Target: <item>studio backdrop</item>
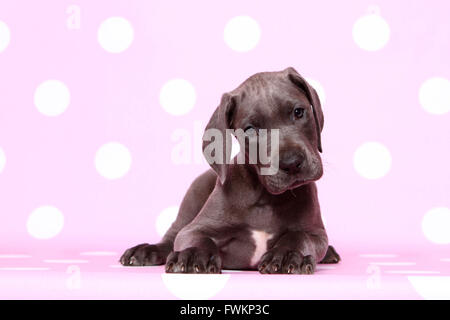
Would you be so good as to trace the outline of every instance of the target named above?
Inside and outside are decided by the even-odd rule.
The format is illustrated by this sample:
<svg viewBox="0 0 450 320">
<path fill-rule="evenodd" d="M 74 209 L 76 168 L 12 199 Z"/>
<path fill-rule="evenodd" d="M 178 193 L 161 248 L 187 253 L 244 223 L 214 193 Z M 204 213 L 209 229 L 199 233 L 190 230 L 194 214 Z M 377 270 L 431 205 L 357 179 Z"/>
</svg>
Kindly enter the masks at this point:
<svg viewBox="0 0 450 320">
<path fill-rule="evenodd" d="M 0 7 L 0 277 L 7 283 L 14 268 L 68 273 L 68 264 L 87 269 L 94 259 L 101 259 L 107 272 L 113 272 L 122 251 L 136 244 L 158 242 L 175 217 L 182 198 L 193 180 L 210 167 L 203 157 L 201 145 L 203 130 L 224 93 L 232 90 L 255 72 L 283 70 L 291 65 L 318 91 L 326 120 L 322 136 L 324 174 L 318 185 L 320 204 L 330 243 L 337 248 L 349 269 L 362 274 L 364 287 L 372 271 L 368 268 L 371 262 L 395 261 L 410 264 L 378 268 L 376 272 L 398 271 L 425 272 L 448 281 L 450 260 L 450 4 L 446 1 L 275 1 L 49 1 L 1 1 Z M 419 297 L 407 280 L 405 274 L 412 297 Z M 69 264 L 50 262 L 66 259 Z"/>
</svg>

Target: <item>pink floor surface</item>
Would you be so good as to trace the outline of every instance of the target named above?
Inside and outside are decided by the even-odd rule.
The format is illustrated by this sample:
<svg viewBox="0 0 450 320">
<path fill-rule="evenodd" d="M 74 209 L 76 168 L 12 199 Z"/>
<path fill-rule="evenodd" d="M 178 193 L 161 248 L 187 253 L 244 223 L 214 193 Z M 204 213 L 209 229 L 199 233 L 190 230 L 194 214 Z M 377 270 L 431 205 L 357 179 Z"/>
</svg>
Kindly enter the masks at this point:
<svg viewBox="0 0 450 320">
<path fill-rule="evenodd" d="M 39 1 L 0 1 L 0 298 L 5 299 L 186 299 L 415 299 L 450 298 L 450 20 L 450 1 L 416 1 L 360 0 L 328 1 L 261 0 L 195 1 L 168 0 L 88 1 L 43 0 Z M 137 243 L 158 241 L 170 225 L 185 194 L 194 179 L 210 167 L 202 155 L 202 132 L 222 97 L 255 72 L 281 70 L 292 65 L 318 90 L 325 117 L 322 139 L 324 175 L 318 182 L 320 205 L 329 238 L 344 260 L 338 265 L 320 266 L 314 276 L 262 276 L 255 272 L 226 272 L 221 275 L 165 275 L 162 267 L 124 268 L 116 263 L 124 249 Z M 234 44 L 255 42 L 250 51 L 236 50 Z M 103 255 L 81 254 L 101 250 Z"/>
<path fill-rule="evenodd" d="M 440 253 L 422 255 L 385 250 L 381 252 L 352 252 L 340 251 L 343 261 L 336 265 L 318 265 L 315 275 L 261 275 L 257 272 L 224 270 L 221 275 L 205 275 L 165 274 L 163 267 L 124 267 L 118 264 L 119 250 L 73 251 L 51 255 L 46 252 L 45 256 L 23 252 L 0 252 L 0 299 L 7 299 L 450 299 L 450 255 L 446 256 Z"/>
</svg>

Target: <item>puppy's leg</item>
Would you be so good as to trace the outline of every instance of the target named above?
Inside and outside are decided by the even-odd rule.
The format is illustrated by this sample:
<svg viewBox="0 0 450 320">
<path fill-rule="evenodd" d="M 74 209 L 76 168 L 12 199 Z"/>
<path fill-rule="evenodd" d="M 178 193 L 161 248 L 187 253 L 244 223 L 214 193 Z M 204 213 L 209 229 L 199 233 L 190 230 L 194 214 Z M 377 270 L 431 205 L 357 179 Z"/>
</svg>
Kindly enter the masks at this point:
<svg viewBox="0 0 450 320">
<path fill-rule="evenodd" d="M 231 237 L 239 232 L 242 227 L 226 223 L 222 216 L 223 212 L 217 207 L 218 198 L 212 195 L 201 212 L 192 223 L 183 228 L 178 234 L 175 240 L 174 246 L 174 250 L 167 259 L 166 266 L 166 272 L 171 273 L 220 273 L 222 269 L 222 259 L 219 247 L 222 243 L 227 243 Z M 213 218 L 211 214 L 218 214 Z M 217 210 L 210 210 L 213 208 Z"/>
<path fill-rule="evenodd" d="M 196 178 L 191 185 L 186 194 L 180 206 L 179 212 L 175 222 L 171 226 L 164 236 L 160 243 L 156 244 L 148 244 L 146 243 L 135 246 L 126 250 L 120 259 L 120 264 L 127 266 L 135 266 L 158 265 L 164 264 L 168 255 L 173 249 L 174 240 L 179 231 L 193 220 L 198 214 L 214 188 L 216 182 L 217 176 L 211 169 Z"/>
<path fill-rule="evenodd" d="M 153 244 L 144 243 L 128 249 L 124 252 L 120 259 L 120 264 L 127 266 L 142 266 L 159 265 L 164 264 L 167 256 L 172 250 L 172 244 L 168 242 L 164 243 L 160 243 L 151 245 Z"/>
<path fill-rule="evenodd" d="M 216 223 L 220 220 L 211 219 L 204 215 L 200 214 L 193 223 L 187 226 L 180 231 L 176 238 L 174 246 L 174 250 L 167 259 L 166 266 L 166 273 L 221 273 L 222 265 L 222 261 L 218 246 L 214 240 L 221 235 L 227 234 L 227 227 L 220 223 Z"/>
<path fill-rule="evenodd" d="M 221 273 L 222 265 L 222 261 L 219 254 L 219 250 L 215 243 L 211 239 L 206 237 L 200 238 L 198 234 L 193 235 L 196 239 L 194 244 L 178 251 L 172 252 L 167 259 L 166 266 L 166 273 Z"/>
<path fill-rule="evenodd" d="M 333 246 L 329 245 L 326 253 L 324 257 L 319 263 L 322 264 L 333 264 L 337 263 L 342 260 L 341 259 L 339 255 L 336 251 Z"/>
<path fill-rule="evenodd" d="M 275 273 L 298 274 L 310 274 L 314 273 L 316 265 L 324 256 L 328 247 L 328 240 L 324 229 L 313 233 L 301 231 L 289 231 L 282 235 L 272 248 L 270 249 L 262 256 L 258 265 L 258 270 L 262 273 L 267 273 L 271 274 Z"/>
</svg>

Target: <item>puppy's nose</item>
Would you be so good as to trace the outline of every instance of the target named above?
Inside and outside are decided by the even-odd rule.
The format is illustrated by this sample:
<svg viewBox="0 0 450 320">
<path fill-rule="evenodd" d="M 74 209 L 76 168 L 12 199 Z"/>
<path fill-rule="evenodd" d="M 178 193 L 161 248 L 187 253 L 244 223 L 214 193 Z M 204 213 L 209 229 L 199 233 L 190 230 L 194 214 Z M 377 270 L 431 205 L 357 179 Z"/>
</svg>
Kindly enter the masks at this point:
<svg viewBox="0 0 450 320">
<path fill-rule="evenodd" d="M 301 169 L 302 165 L 305 161 L 305 157 L 303 153 L 289 153 L 284 156 L 280 159 L 279 168 L 287 173 L 292 174 L 298 173 Z"/>
</svg>

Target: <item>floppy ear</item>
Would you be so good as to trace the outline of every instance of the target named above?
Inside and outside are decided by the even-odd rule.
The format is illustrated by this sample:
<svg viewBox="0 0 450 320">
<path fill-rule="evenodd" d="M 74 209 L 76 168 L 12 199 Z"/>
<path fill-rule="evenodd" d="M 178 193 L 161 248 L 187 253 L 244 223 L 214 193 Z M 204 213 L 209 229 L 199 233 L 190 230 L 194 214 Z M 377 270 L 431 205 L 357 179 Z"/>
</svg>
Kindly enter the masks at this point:
<svg viewBox="0 0 450 320">
<path fill-rule="evenodd" d="M 323 128 L 324 124 L 324 118 L 322 109 L 320 101 L 317 92 L 294 68 L 290 67 L 285 70 L 286 72 L 287 70 L 289 79 L 297 86 L 306 92 L 308 98 L 310 103 L 311 103 L 315 122 L 318 140 L 318 150 L 322 153 L 321 136 L 321 132 Z"/>
<path fill-rule="evenodd" d="M 236 101 L 235 97 L 228 93 L 222 95 L 220 104 L 215 111 L 209 121 L 205 129 L 202 147 L 204 156 L 212 168 L 218 176 L 222 184 L 225 182 L 227 171 L 227 163 L 229 163 L 231 155 L 231 133 L 226 129 L 230 129 L 236 106 Z"/>
</svg>

